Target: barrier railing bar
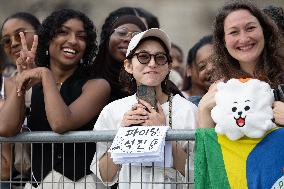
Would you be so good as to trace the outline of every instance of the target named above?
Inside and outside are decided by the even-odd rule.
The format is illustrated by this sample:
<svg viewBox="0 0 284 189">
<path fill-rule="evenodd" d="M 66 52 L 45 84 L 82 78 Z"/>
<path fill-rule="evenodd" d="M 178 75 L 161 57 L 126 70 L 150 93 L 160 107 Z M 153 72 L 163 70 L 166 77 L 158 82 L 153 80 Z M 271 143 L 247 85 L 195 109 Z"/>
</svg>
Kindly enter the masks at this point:
<svg viewBox="0 0 284 189">
<path fill-rule="evenodd" d="M 108 130 L 109 131 L 73 131 L 67 132 L 63 134 L 58 134 L 51 131 L 40 131 L 26 132 L 20 133 L 16 136 L 10 137 L 0 137 L 0 142 L 64 142 L 66 143 L 71 142 L 69 143 L 78 142 L 104 142 L 113 140 L 115 136 L 117 131 L 113 130 L 112 131 Z M 195 130 L 174 129 L 167 131 L 166 140 L 172 141 L 170 140 L 177 140 L 181 141 L 194 140 L 195 138 Z"/>
</svg>

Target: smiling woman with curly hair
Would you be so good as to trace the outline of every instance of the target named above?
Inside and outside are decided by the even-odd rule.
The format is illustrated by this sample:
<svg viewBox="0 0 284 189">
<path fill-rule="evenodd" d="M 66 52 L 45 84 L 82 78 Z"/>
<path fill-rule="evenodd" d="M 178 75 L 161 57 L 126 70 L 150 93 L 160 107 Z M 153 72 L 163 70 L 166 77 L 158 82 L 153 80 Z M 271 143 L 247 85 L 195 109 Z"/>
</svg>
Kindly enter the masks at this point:
<svg viewBox="0 0 284 189">
<path fill-rule="evenodd" d="M 217 72 L 220 73 L 219 78 L 226 81 L 232 78 L 254 78 L 269 83 L 272 88 L 276 88 L 279 84 L 283 83 L 284 57 L 284 44 L 280 32 L 275 24 L 259 9 L 249 1 L 244 0 L 235 1 L 229 2 L 221 8 L 215 18 L 213 33 L 214 39 L 214 62 Z M 210 115 L 211 110 L 216 104 L 214 96 L 217 91 L 216 83 L 209 88 L 209 91 L 204 95 L 199 104 L 199 127 L 216 127 Z M 280 112 L 284 112 L 284 106 L 282 102 L 274 104 L 274 110 L 275 122 L 279 124 L 284 123 L 284 120 L 281 121 L 277 115 Z"/>
<path fill-rule="evenodd" d="M 39 44 L 37 49 L 37 41 L 35 40 L 30 51 L 25 44 L 25 37 L 21 33 L 22 47 L 20 56 L 17 60 L 18 67 L 28 67 L 35 62 L 38 67 L 23 71 L 17 75 L 15 86 L 7 98 L 7 105 L 5 104 L 0 116 L 6 118 L 2 121 L 0 135 L 5 136 L 15 135 L 19 130 L 20 119 L 13 119 L 8 116 L 17 114 L 21 119 L 23 115 L 24 98 L 23 97 L 26 90 L 32 87 L 31 110 L 28 122 L 29 128 L 33 131 L 53 131 L 59 133 L 75 130 L 91 130 L 97 117 L 101 110 L 107 103 L 110 92 L 110 86 L 106 80 L 97 78 L 94 79 L 93 60 L 97 49 L 95 29 L 92 22 L 87 16 L 80 12 L 70 9 L 64 9 L 54 12 L 43 21 L 42 26 L 38 33 Z M 42 188 L 41 182 L 44 182 L 43 188 L 61 188 L 63 181 L 66 188 L 73 187 L 74 185 L 78 188 L 85 187 L 85 178 L 87 182 L 86 188 L 95 188 L 95 184 L 88 168 L 81 165 L 89 165 L 96 150 L 95 144 L 88 143 L 86 144 L 35 144 L 32 145 L 32 163 L 33 185 Z M 32 188 L 28 183 L 25 188 Z"/>
<path fill-rule="evenodd" d="M 92 21 L 82 13 L 71 9 L 65 9 L 55 12 L 50 16 L 45 19 L 39 32 L 39 42 L 37 50 L 36 63 L 38 66 L 42 66 L 49 67 L 50 65 L 50 54 L 48 53 L 49 49 L 49 45 L 53 38 L 58 35 L 63 33 L 62 28 L 61 28 L 64 23 L 70 19 L 77 19 L 82 21 L 84 30 L 84 35 L 83 37 L 85 41 L 86 45 L 84 53 L 80 61 L 80 68 L 85 68 L 87 67 L 92 69 L 84 69 L 89 73 L 93 74 L 93 64 L 94 64 L 93 60 L 95 57 L 98 47 L 96 41 L 97 34 L 96 33 L 96 29 L 94 26 Z"/>
<path fill-rule="evenodd" d="M 243 77 L 253 77 L 265 81 L 274 86 L 280 83 L 281 75 L 283 72 L 284 64 L 283 41 L 281 37 L 281 34 L 276 25 L 253 4 L 248 1 L 242 0 L 234 1 L 225 5 L 220 11 L 215 18 L 214 28 L 213 33 L 215 42 L 214 43 L 215 54 L 216 56 L 215 62 L 217 67 L 226 79 L 234 77 L 238 78 Z M 259 29 L 262 36 L 259 44 L 263 44 L 257 49 L 258 55 L 251 54 L 251 60 L 257 61 L 250 64 L 243 64 L 243 60 L 236 56 L 235 55 L 230 47 L 230 42 L 233 37 L 237 39 L 235 36 L 239 36 L 240 30 L 235 31 L 226 29 L 226 26 L 230 27 L 228 18 L 234 12 L 236 12 L 240 10 L 245 10 L 251 17 L 255 18 Z M 246 31 L 247 36 L 245 40 L 252 38 L 247 34 L 252 33 L 249 29 L 253 30 L 247 26 Z M 250 65 L 251 69 L 244 69 L 244 65 Z M 232 23 L 231 26 L 232 28 L 234 23 Z"/>
</svg>

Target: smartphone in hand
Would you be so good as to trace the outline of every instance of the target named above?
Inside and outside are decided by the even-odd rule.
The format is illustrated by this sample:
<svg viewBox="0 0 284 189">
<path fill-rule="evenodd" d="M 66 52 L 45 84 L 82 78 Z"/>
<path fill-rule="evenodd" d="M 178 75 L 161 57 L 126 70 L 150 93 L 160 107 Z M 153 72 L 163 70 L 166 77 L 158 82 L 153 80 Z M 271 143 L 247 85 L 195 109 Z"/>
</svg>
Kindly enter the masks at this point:
<svg viewBox="0 0 284 189">
<path fill-rule="evenodd" d="M 141 99 L 147 102 L 153 107 L 154 107 L 156 111 L 157 109 L 157 103 L 156 96 L 155 87 L 143 85 L 139 85 L 138 87 L 137 85 L 137 95 L 138 99 Z"/>
</svg>

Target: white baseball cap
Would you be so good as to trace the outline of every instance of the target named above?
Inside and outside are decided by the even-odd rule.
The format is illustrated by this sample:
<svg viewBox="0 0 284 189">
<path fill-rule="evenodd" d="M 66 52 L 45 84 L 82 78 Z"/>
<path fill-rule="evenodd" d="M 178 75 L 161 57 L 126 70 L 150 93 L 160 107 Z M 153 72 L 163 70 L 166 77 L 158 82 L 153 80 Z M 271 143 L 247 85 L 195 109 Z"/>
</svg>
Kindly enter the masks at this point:
<svg viewBox="0 0 284 189">
<path fill-rule="evenodd" d="M 147 37 L 156 37 L 163 41 L 166 46 L 168 49 L 169 52 L 171 48 L 171 43 L 169 38 L 167 34 L 162 30 L 157 28 L 152 28 L 142 32 L 141 32 L 133 37 L 130 42 L 128 46 L 127 53 L 126 52 L 126 57 L 128 57 L 132 50 L 136 48 L 136 47 L 142 39 L 146 38 Z"/>
</svg>

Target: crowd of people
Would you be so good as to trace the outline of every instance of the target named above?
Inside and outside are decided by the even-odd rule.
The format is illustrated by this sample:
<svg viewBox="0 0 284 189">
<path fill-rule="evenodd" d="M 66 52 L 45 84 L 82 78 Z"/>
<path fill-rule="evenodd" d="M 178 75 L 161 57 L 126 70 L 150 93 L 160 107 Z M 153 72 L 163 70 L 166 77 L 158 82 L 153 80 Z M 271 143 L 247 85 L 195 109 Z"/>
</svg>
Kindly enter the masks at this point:
<svg viewBox="0 0 284 189">
<path fill-rule="evenodd" d="M 121 127 L 136 125 L 149 126 L 166 125 L 176 129 L 215 128 L 210 113 L 215 104 L 216 83 L 234 78 L 255 78 L 269 83 L 275 90 L 279 84 L 283 84 L 284 75 L 284 13 L 281 7 L 269 6 L 261 10 L 249 1 L 241 0 L 227 3 L 220 9 L 215 18 L 212 34 L 203 37 L 189 49 L 185 66 L 183 50 L 176 44 L 172 43 L 167 34 L 162 30 L 157 17 L 142 8 L 122 7 L 110 13 L 103 24 L 99 40 L 94 22 L 83 13 L 72 9 L 63 9 L 54 11 L 41 22 L 29 12 L 18 12 L 6 18 L 1 27 L 1 45 L 10 62 L 3 65 L 0 80 L 0 136 L 8 137 L 17 135 L 24 127 L 31 131 L 53 131 L 60 134 L 68 131 L 105 130 L 117 130 Z M 151 188 L 150 180 L 157 182 L 170 182 L 185 181 L 188 148 L 182 142 L 171 142 L 172 148 L 173 166 L 165 169 L 154 167 L 155 177 L 147 180 L 152 171 L 152 166 L 130 166 L 114 164 L 108 150 L 109 144 L 101 143 L 71 144 L 44 144 L 34 143 L 31 147 L 31 170 L 27 173 L 22 173 L 23 169 L 18 170 L 14 168 L 14 145 L 9 143 L 1 143 L 1 181 L 10 181 L 19 175 L 28 182 L 21 188 L 61 188 L 64 182 L 64 187 L 87 188 L 116 188 L 119 179 L 119 188 Z M 139 84 L 154 88 L 157 108 L 138 98 L 136 92 Z M 276 124 L 284 125 L 284 103 L 276 100 L 273 105 L 274 120 Z M 153 188 L 183 188 L 177 184 L 157 185 Z M 1 183 L 0 188 L 10 188 L 10 183 Z M 146 179 L 146 183 L 139 183 L 142 177 Z"/>
</svg>

